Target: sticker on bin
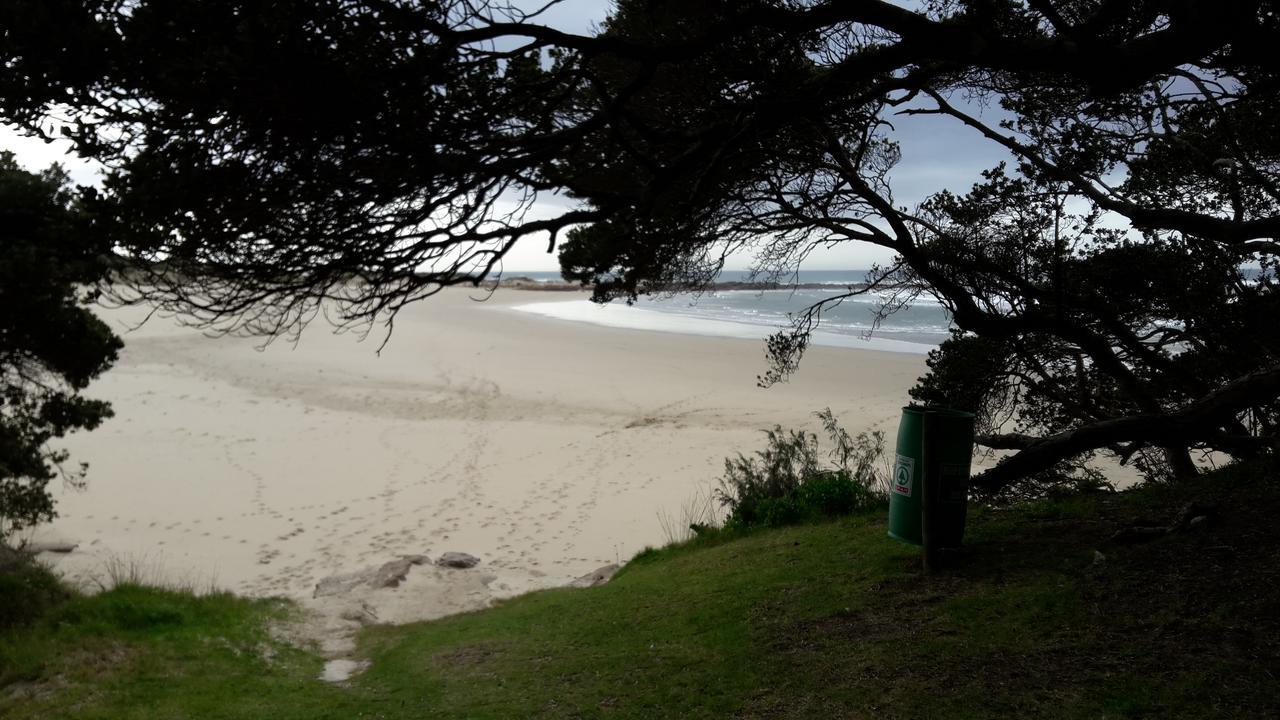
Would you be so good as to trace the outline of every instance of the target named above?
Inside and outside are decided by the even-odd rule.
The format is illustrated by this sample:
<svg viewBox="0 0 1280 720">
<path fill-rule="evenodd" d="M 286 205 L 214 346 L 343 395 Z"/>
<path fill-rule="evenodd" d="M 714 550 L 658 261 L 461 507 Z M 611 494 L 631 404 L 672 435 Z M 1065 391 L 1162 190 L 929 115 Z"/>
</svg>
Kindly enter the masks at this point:
<svg viewBox="0 0 1280 720">
<path fill-rule="evenodd" d="M 915 458 L 898 454 L 897 453 L 893 475 L 894 481 L 893 492 L 905 496 L 910 497 L 912 493 L 912 484 L 914 473 Z"/>
</svg>

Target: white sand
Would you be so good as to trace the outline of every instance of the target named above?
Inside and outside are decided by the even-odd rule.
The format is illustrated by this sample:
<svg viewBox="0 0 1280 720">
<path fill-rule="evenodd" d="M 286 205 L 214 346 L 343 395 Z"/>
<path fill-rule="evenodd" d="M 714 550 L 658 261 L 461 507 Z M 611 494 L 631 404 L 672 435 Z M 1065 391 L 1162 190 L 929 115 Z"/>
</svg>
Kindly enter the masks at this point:
<svg viewBox="0 0 1280 720">
<path fill-rule="evenodd" d="M 56 562 L 71 577 L 100 575 L 107 558 L 141 561 L 171 580 L 207 582 L 245 594 L 309 597 L 318 579 L 414 553 L 468 552 L 483 559 L 476 571 L 432 571 L 433 576 L 459 572 L 456 593 L 414 592 L 425 570 L 394 591 L 416 608 L 397 617 L 430 616 L 484 604 L 489 598 L 564 582 L 666 540 L 657 516 L 662 509 L 678 517 L 681 504 L 716 481 L 726 454 L 759 448 L 762 429 L 773 425 L 817 427 L 811 412 L 829 405 L 850 431 L 883 428 L 890 443 L 907 390 L 924 369 L 921 355 L 813 347 L 793 381 L 764 391 L 754 384 L 766 365 L 760 341 L 605 328 L 516 312 L 511 305 L 581 297 L 506 290 L 479 304 L 464 291 L 446 293 L 402 312 L 390 343 L 377 357 L 377 337 L 365 342 L 312 325 L 297 347 L 279 342 L 260 352 L 254 339 L 208 338 L 160 319 L 126 335 L 123 358 L 89 393 L 113 401 L 117 416 L 97 431 L 76 435 L 65 443 L 75 460 L 91 463 L 88 490 L 59 492 L 59 517 L 38 539 L 78 541 L 79 549 Z M 142 315 L 132 310 L 105 313 L 119 328 Z"/>
</svg>

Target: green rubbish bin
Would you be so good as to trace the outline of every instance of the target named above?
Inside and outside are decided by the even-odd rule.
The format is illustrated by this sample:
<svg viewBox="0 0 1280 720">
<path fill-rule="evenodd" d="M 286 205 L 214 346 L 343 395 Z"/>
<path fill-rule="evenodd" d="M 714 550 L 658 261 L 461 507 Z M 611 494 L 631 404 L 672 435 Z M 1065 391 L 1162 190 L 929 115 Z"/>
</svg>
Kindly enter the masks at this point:
<svg viewBox="0 0 1280 720">
<path fill-rule="evenodd" d="M 915 545 L 923 545 L 922 521 L 926 461 L 934 471 L 930 479 L 936 484 L 930 486 L 931 513 L 935 519 L 932 530 L 936 547 L 960 547 L 963 536 L 967 506 L 967 495 L 974 436 L 974 414 L 943 408 L 908 406 L 903 409 L 898 435 L 891 487 L 888 536 Z"/>
</svg>

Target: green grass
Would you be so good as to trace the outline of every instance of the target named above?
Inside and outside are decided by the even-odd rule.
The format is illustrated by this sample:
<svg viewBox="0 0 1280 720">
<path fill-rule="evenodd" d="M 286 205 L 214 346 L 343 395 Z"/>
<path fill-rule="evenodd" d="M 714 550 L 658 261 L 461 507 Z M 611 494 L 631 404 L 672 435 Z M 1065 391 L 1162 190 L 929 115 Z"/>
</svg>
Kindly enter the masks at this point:
<svg viewBox="0 0 1280 720">
<path fill-rule="evenodd" d="M 265 717 L 270 706 L 289 706 L 292 713 L 322 717 L 335 705 L 355 709 L 343 693 L 310 680 L 322 666 L 317 658 L 272 639 L 266 631 L 268 621 L 283 617 L 293 609 L 284 601 L 239 599 L 227 593 L 199 596 L 190 593 L 127 585 L 93 596 L 76 596 L 50 611 L 33 626 L 8 631 L 0 644 L 0 718 L 136 718 Z"/>
<path fill-rule="evenodd" d="M 1280 492 L 1270 466 L 1229 470 L 1187 488 L 1152 488 L 1116 496 L 1078 497 L 974 514 L 966 552 L 954 569 L 922 575 L 917 550 L 888 539 L 880 516 L 700 540 L 643 554 L 606 586 L 585 590 L 555 590 L 523 596 L 490 610 L 408 626 L 367 628 L 359 649 L 374 665 L 345 688 L 316 681 L 320 660 L 270 640 L 263 624 L 289 610 L 283 603 L 125 588 L 90 598 L 73 598 L 26 629 L 7 632 L 0 649 L 0 716 L 8 718 L 527 718 L 1010 718 L 1268 717 L 1280 714 L 1276 669 L 1280 667 Z M 1218 506 L 1212 525 L 1138 545 L 1115 546 L 1106 541 L 1118 528 L 1167 520 L 1191 499 Z"/>
</svg>

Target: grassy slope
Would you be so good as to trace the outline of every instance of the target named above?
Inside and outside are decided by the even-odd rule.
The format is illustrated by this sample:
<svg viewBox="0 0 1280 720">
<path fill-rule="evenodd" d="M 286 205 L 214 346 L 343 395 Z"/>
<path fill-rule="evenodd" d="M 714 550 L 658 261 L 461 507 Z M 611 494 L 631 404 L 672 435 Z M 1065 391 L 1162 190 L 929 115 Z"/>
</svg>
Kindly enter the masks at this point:
<svg viewBox="0 0 1280 720">
<path fill-rule="evenodd" d="M 299 717 L 318 717 L 334 707 L 356 708 L 340 690 L 310 681 L 322 666 L 319 659 L 270 639 L 265 629 L 268 621 L 285 616 L 292 609 L 283 601 L 251 601 L 225 594 L 197 597 L 187 593 L 125 585 L 94 597 L 79 597 L 56 609 L 30 630 L 3 636 L 0 648 L 0 717 L 151 718 L 263 717 L 266 705 L 287 706 Z"/>
<path fill-rule="evenodd" d="M 1046 503 L 976 518 L 961 567 L 930 577 L 920 575 L 917 551 L 887 539 L 878 517 L 766 532 L 716 545 L 673 548 L 647 554 L 602 588 L 534 593 L 487 611 L 411 626 L 370 628 L 361 642 L 374 667 L 347 688 L 315 682 L 318 660 L 273 644 L 261 629 L 263 620 L 284 610 L 277 604 L 218 597 L 200 600 L 136 588 L 72 602 L 33 630 L 9 636 L 0 647 L 0 682 L 28 679 L 0 692 L 0 717 L 520 718 L 877 717 L 1262 717 L 1280 714 L 1280 596 L 1280 493 L 1270 469 L 1256 468 L 1217 475 L 1196 487 Z M 1221 509 L 1213 526 L 1134 546 L 1110 546 L 1105 541 L 1120 526 L 1165 522 L 1190 498 L 1209 499 Z M 1095 548 L 1107 554 L 1104 563 L 1094 564 Z"/>
</svg>

